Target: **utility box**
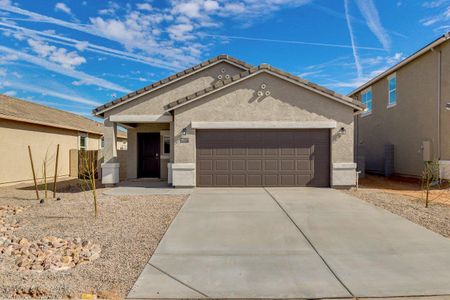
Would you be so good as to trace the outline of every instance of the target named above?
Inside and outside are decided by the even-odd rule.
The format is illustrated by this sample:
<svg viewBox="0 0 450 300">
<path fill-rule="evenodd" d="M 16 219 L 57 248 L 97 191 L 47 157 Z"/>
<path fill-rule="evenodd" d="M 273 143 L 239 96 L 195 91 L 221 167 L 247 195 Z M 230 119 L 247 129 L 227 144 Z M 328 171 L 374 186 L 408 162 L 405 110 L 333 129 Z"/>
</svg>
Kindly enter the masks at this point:
<svg viewBox="0 0 450 300">
<path fill-rule="evenodd" d="M 432 156 L 431 141 L 427 140 L 426 140 L 422 142 L 422 147 L 423 161 L 428 162 L 426 161 L 431 161 L 433 160 Z"/>
</svg>

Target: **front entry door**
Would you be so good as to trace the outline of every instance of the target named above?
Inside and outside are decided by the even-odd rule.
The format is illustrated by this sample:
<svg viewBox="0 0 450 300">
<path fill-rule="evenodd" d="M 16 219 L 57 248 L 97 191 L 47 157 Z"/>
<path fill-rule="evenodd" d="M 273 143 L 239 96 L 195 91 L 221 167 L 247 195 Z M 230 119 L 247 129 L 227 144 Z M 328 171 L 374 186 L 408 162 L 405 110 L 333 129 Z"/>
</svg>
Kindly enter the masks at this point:
<svg viewBox="0 0 450 300">
<path fill-rule="evenodd" d="M 160 177 L 160 133 L 138 133 L 138 177 Z"/>
</svg>

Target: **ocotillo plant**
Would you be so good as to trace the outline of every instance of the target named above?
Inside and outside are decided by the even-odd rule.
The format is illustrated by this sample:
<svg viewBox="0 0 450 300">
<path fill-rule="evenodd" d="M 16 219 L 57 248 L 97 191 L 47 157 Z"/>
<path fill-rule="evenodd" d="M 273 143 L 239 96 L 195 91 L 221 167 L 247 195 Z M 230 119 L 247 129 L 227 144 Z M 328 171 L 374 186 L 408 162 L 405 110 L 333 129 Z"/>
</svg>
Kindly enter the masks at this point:
<svg viewBox="0 0 450 300">
<path fill-rule="evenodd" d="M 94 205 L 94 214 L 96 218 L 98 215 L 98 206 L 96 188 L 96 184 L 95 180 L 97 170 L 96 169 L 95 155 L 89 155 L 89 151 L 83 151 L 79 157 L 82 161 L 84 168 L 83 173 L 79 174 L 81 187 L 85 195 L 88 189 L 92 194 L 93 201 Z"/>
</svg>

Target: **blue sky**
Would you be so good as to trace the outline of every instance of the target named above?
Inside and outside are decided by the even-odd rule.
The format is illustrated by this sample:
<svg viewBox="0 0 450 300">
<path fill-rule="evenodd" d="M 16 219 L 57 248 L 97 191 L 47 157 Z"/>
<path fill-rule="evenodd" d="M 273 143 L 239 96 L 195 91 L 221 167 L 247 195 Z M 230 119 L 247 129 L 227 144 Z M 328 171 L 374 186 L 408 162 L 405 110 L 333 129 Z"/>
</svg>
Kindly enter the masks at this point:
<svg viewBox="0 0 450 300">
<path fill-rule="evenodd" d="M 253 64 L 267 63 L 342 93 L 346 93 L 450 30 L 450 0 L 411 1 L 405 0 L 174 0 L 101 1 L 95 0 L 50 1 L 0 0 L 0 92 L 17 97 L 88 116 L 92 108 L 103 103 L 144 86 L 211 57 L 224 53 Z"/>
</svg>

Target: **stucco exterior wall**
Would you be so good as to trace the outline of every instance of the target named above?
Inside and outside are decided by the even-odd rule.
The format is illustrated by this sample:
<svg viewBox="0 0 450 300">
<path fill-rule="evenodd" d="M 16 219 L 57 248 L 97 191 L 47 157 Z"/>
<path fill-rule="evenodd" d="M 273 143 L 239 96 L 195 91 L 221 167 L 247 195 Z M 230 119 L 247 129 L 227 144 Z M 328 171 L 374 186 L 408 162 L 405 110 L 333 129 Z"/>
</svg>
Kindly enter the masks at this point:
<svg viewBox="0 0 450 300">
<path fill-rule="evenodd" d="M 232 76 L 243 71 L 242 69 L 225 62 L 221 62 L 197 73 L 182 79 L 132 101 L 117 107 L 105 113 L 105 118 L 113 114 L 118 115 L 143 115 L 147 114 L 152 115 L 164 114 L 164 105 L 194 93 L 211 85 L 218 80 L 218 75 L 228 75 Z"/>
<path fill-rule="evenodd" d="M 450 102 L 450 42 L 447 42 L 440 48 L 441 52 L 441 160 L 450 160 L 450 111 L 446 109 L 446 104 Z"/>
<path fill-rule="evenodd" d="M 393 144 L 395 148 L 394 169 L 396 174 L 411 176 L 421 176 L 423 168 L 423 156 L 422 145 L 423 141 L 431 141 L 432 155 L 433 159 L 439 159 L 438 142 L 438 132 L 439 112 L 441 117 L 441 158 L 450 159 L 450 139 L 449 135 L 450 121 L 449 111 L 445 111 L 445 103 L 450 101 L 450 45 L 449 41 L 435 51 L 431 51 L 404 66 L 396 71 L 397 79 L 397 103 L 394 107 L 388 108 L 388 81 L 386 76 L 372 85 L 373 103 L 373 110 L 370 115 L 357 117 L 356 126 L 357 130 L 356 137 L 357 154 L 365 157 L 366 170 L 374 172 L 384 173 L 384 144 Z M 441 81 L 442 91 L 442 102 L 440 110 L 438 106 L 438 50 L 442 50 L 442 77 Z M 361 100 L 361 92 L 356 96 Z"/>
<path fill-rule="evenodd" d="M 49 178 L 53 176 L 55 163 L 56 149 L 57 144 L 60 144 L 58 171 L 58 176 L 69 176 L 69 149 L 78 149 L 79 141 L 78 133 L 74 131 L 43 126 L 1 119 L 0 122 L 0 152 L 0 184 L 28 181 L 33 179 L 28 152 L 28 145 L 31 146 L 36 175 L 39 179 L 43 179 L 43 162 L 47 153 L 47 175 Z M 90 151 L 98 149 L 99 140 L 100 136 L 89 136 L 88 142 Z"/>
<path fill-rule="evenodd" d="M 196 157 L 196 139 L 195 130 L 190 127 L 191 122 L 252 121 L 336 121 L 338 127 L 331 129 L 331 163 L 353 163 L 353 109 L 335 101 L 266 73 L 262 73 L 253 77 L 179 108 L 174 111 L 174 164 L 183 165 L 183 170 L 189 164 L 195 163 Z M 266 91 L 270 91 L 270 96 L 258 97 L 257 92 L 263 82 L 267 86 Z M 187 128 L 187 133 L 184 137 L 190 138 L 188 143 L 180 143 L 183 128 Z M 341 136 L 338 132 L 343 127 L 347 133 Z"/>
</svg>

